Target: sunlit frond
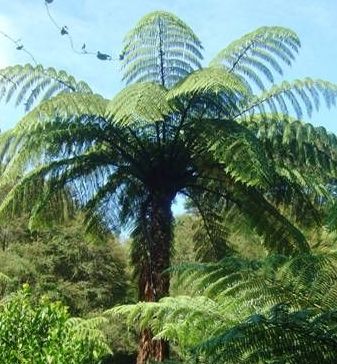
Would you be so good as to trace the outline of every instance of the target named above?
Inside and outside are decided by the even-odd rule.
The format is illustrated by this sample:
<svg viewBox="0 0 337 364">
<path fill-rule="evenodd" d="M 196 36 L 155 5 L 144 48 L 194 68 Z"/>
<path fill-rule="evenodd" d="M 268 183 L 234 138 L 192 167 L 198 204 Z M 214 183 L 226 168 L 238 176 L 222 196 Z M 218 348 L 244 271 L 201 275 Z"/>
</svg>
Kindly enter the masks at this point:
<svg viewBox="0 0 337 364">
<path fill-rule="evenodd" d="M 0 78 L 0 99 L 5 97 L 7 102 L 10 101 L 16 93 L 16 105 L 24 103 L 27 112 L 32 107 L 35 102 L 48 99 L 61 92 L 75 92 L 92 94 L 92 92 L 89 86 L 83 81 L 77 82 L 74 77 L 69 75 L 64 71 L 57 71 L 53 68 L 43 68 L 41 65 L 35 66 L 28 64 L 23 66 L 21 65 L 11 66 L 1 70 L 0 73 L 3 77 Z"/>
<path fill-rule="evenodd" d="M 201 68 L 200 61 L 203 58 L 200 52 L 202 48 L 199 40 L 192 30 L 182 20 L 170 13 L 161 11 L 157 11 L 149 14 L 142 18 L 134 28 L 129 32 L 124 41 L 124 46 L 121 56 L 123 63 L 124 73 L 123 78 L 128 83 L 135 82 L 152 81 L 167 87 L 171 87 L 176 82 L 185 77 L 195 69 Z"/>
<path fill-rule="evenodd" d="M 219 66 L 221 67 L 210 67 L 195 71 L 185 78 L 169 91 L 168 98 L 172 99 L 185 96 L 193 97 L 194 96 L 199 96 L 205 94 L 210 94 L 214 96 L 220 95 L 225 99 L 233 100 L 235 101 L 249 94 L 249 90 L 247 89 L 246 84 L 241 81 L 240 78 L 235 75 L 230 73 L 226 68 Z"/>
<path fill-rule="evenodd" d="M 112 101 L 108 104 L 107 111 L 107 116 L 112 119 L 112 122 L 117 123 L 121 126 L 129 126 L 138 123 L 138 125 L 162 121 L 172 110 L 166 98 L 167 92 L 163 86 L 152 82 L 147 82 L 145 83 L 139 83 L 127 87 L 114 97 Z"/>
<path fill-rule="evenodd" d="M 259 88 L 264 89 L 264 82 L 263 78 L 273 83 L 274 79 L 273 71 L 281 75 L 283 75 L 282 62 L 290 66 L 300 46 L 300 41 L 296 33 L 289 29 L 281 27 L 261 27 L 254 31 L 245 35 L 241 38 L 233 42 L 217 54 L 210 64 L 212 66 L 222 64 L 230 71 L 249 81 L 253 81 Z"/>
<path fill-rule="evenodd" d="M 308 116 L 310 117 L 314 108 L 318 109 L 321 101 L 323 100 L 328 108 L 336 105 L 337 93 L 337 85 L 327 81 L 321 80 L 313 80 L 309 78 L 302 80 L 296 80 L 292 82 L 284 81 L 280 85 L 276 85 L 264 92 L 259 96 L 244 101 L 241 107 L 241 111 L 235 116 L 237 117 L 257 111 L 261 114 L 266 114 L 266 106 L 271 113 L 278 113 L 288 114 L 289 106 L 298 119 L 302 119 L 303 115 L 303 110 L 307 112 Z"/>
</svg>

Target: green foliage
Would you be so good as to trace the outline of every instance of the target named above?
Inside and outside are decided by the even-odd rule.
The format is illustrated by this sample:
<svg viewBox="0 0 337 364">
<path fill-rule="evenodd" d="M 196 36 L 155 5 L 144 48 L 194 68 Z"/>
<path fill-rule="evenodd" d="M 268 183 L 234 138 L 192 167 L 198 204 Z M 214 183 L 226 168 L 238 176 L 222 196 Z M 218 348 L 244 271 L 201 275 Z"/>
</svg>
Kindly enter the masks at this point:
<svg viewBox="0 0 337 364">
<path fill-rule="evenodd" d="M 271 113 L 274 114 L 279 112 L 285 115 L 289 115 L 289 107 L 290 105 L 298 119 L 302 119 L 304 109 L 310 118 L 314 109 L 318 110 L 322 98 L 328 108 L 336 105 L 337 91 L 337 86 L 330 82 L 322 80 L 313 80 L 310 78 L 306 78 L 303 80 L 296 80 L 292 82 L 284 81 L 279 85 L 274 85 L 268 90 L 259 95 L 245 101 L 240 111 L 236 117 L 240 116 L 246 113 L 251 113 L 255 110 L 262 114 L 266 113 L 265 107 L 268 107 Z"/>
<path fill-rule="evenodd" d="M 192 262 L 196 260 L 194 249 L 194 241 L 193 237 L 195 230 L 196 225 L 200 222 L 198 218 L 192 214 L 183 214 L 185 215 L 178 216 L 175 221 L 174 234 L 174 248 L 172 260 L 173 265 L 179 264 L 183 262 Z"/>
<path fill-rule="evenodd" d="M 325 162 L 320 173 L 305 169 L 307 159 L 292 158 L 304 167 L 292 172 L 292 165 L 279 162 L 276 154 L 281 152 L 279 145 L 267 144 L 260 136 L 265 124 L 255 122 L 260 116 L 254 116 L 254 122 L 250 122 L 252 113 L 257 111 L 262 119 L 272 126 L 275 121 L 275 112 L 281 111 L 286 117 L 289 113 L 288 103 L 300 117 L 304 108 L 310 116 L 313 108 L 318 108 L 321 97 L 329 107 L 335 103 L 336 86 L 328 82 L 308 79 L 274 86 L 259 96 L 254 96 L 253 89 L 242 75 L 249 69 L 251 76 L 258 68 L 265 76 L 269 67 L 279 70 L 278 61 L 289 63 L 300 46 L 298 38 L 292 31 L 278 27 L 261 28 L 230 45 L 218 55 L 209 68 L 200 69 L 200 43 L 189 27 L 171 13 L 155 12 L 144 17 L 127 36 L 122 56 L 125 67 L 125 79 L 136 84 L 127 87 L 109 102 L 67 76 L 41 67 L 15 67 L 3 71 L 6 76 L 20 80 L 50 77 L 68 90 L 43 102 L 23 118 L 16 128 L 2 135 L 0 155 L 4 164 L 3 183 L 20 178 L 0 207 L 0 214 L 4 220 L 23 211 L 31 216 L 30 227 L 36 227 L 65 214 L 69 215 L 74 207 L 82 207 L 86 214 L 87 229 L 97 229 L 97 221 L 104 221 L 105 226 L 117 228 L 123 224 L 134 227 L 145 213 L 154 194 L 158 193 L 172 201 L 178 192 L 185 194 L 197 205 L 201 217 L 208 230 L 218 232 L 209 236 L 215 246 L 221 246 L 215 241 L 226 232 L 223 227 L 224 207 L 230 202 L 235 204 L 250 220 L 271 250 L 275 249 L 275 236 L 281 236 L 282 246 L 278 251 L 290 252 L 308 248 L 304 236 L 284 218 L 278 209 L 284 202 L 313 208 L 320 197 L 328 195 L 319 176 L 326 172 L 333 178 L 334 152 L 332 143 L 324 144 L 324 151 L 308 138 L 305 145 L 317 152 Z M 216 218 L 206 203 L 220 200 Z M 289 139 L 289 128 L 278 128 L 284 142 Z M 292 144 L 282 142 L 282 147 L 290 156 L 294 151 Z M 75 206 L 64 204 L 65 196 L 71 196 Z M 30 84 L 22 83 L 22 90 L 29 90 Z M 268 160 L 270 153 L 276 153 L 273 161 Z M 265 113 L 266 104 L 273 114 Z M 294 150 L 303 156 L 303 148 Z M 308 191 L 314 191 L 316 195 L 308 197 Z M 2 82 L 9 82 L 5 77 Z"/>
<path fill-rule="evenodd" d="M 217 54 L 217 56 L 212 60 L 211 65 L 224 64 L 230 71 L 239 75 L 248 81 L 253 81 L 260 89 L 265 89 L 263 78 L 273 83 L 274 81 L 273 71 L 281 75 L 284 73 L 280 62 L 290 65 L 294 59 L 295 55 L 298 51 L 301 44 L 297 34 L 291 30 L 286 28 L 273 26 L 275 27 L 262 27 L 245 35 L 239 39 L 233 42 Z"/>
<path fill-rule="evenodd" d="M 315 224 L 334 199 L 328 184 L 336 179 L 335 139 L 322 130 L 292 119 L 292 113 L 301 119 L 305 111 L 310 116 L 323 100 L 328 107 L 336 104 L 337 86 L 327 81 L 307 79 L 281 83 L 266 91 L 264 78 L 274 84 L 274 73 L 283 74 L 283 63 L 290 65 L 301 43 L 293 31 L 279 27 L 264 27 L 246 35 L 219 53 L 208 68 L 201 68 L 201 43 L 191 29 L 174 15 L 164 12 L 153 12 L 144 17 L 127 35 L 121 57 L 124 68 L 124 79 L 129 85 L 110 101 L 92 93 L 86 85 L 65 74 L 41 67 L 18 66 L 2 70 L 3 95 L 9 100 L 19 86 L 18 103 L 29 94 L 27 108 L 39 98 L 46 99 L 23 118 L 16 127 L 0 137 L 0 159 L 4 166 L 2 186 L 16 182 L 0 206 L 0 218 L 5 222 L 20 214 L 30 215 L 30 228 L 40 228 L 53 220 L 64 221 L 77 209 L 83 210 L 87 231 L 94 232 L 129 228 L 133 237 L 133 260 L 137 265 L 140 296 L 152 301 L 165 296 L 169 290 L 168 275 L 161 272 L 169 266 L 173 222 L 171 206 L 178 192 L 188 197 L 200 220 L 195 236 L 197 259 L 214 263 L 195 265 L 194 286 L 200 284 L 192 304 L 190 297 L 163 300 L 159 303 L 120 309 L 143 328 L 150 324 L 157 336 L 171 339 L 178 344 L 181 355 L 187 359 L 197 351 L 201 357 L 216 354 L 215 362 L 257 362 L 270 359 L 277 350 L 281 332 L 270 329 L 270 338 L 262 337 L 261 327 L 284 327 L 284 321 L 303 318 L 299 326 L 293 325 L 280 350 L 286 350 L 288 337 L 298 342 L 297 354 L 302 355 L 306 346 L 313 347 L 312 336 L 329 352 L 330 348 L 321 341 L 322 327 L 312 315 L 293 314 L 294 310 L 314 309 L 322 292 L 318 281 L 297 281 L 291 267 L 318 269 L 336 258 L 312 255 L 306 237 L 297 227 Z M 229 239 L 234 232 L 226 226 L 229 211 L 248 223 L 268 251 L 282 255 L 263 263 L 255 263 L 233 257 Z M 67 267 L 73 276 L 90 271 L 90 276 L 103 278 L 85 259 L 84 270 L 75 268 L 75 258 Z M 312 334 L 298 337 L 293 331 L 310 326 Z M 225 355 L 226 344 L 237 347 L 233 357 Z M 255 340 L 245 342 L 245 332 L 256 332 Z M 62 256 L 71 247 L 63 248 L 52 247 Z M 257 341 L 260 335 L 264 350 L 258 351 Z M 277 305 L 284 302 L 290 304 L 290 311 Z M 282 359 L 292 363 L 304 356 Z M 327 304 L 332 299 L 324 297 L 327 310 L 334 309 Z M 334 341 L 329 325 L 326 335 Z M 256 85 L 263 91 L 260 95 L 255 95 Z M 305 270 L 303 277 L 315 278 Z M 88 289 L 97 298 L 100 292 Z M 285 263 L 284 255 L 293 259 Z M 47 95 L 40 95 L 47 86 Z M 98 300 L 101 308 L 107 303 Z"/>
<path fill-rule="evenodd" d="M 197 349 L 207 357 L 208 362 L 216 363 L 225 359 L 224 363 L 236 363 L 240 361 L 246 363 L 258 363 L 262 361 L 272 363 L 322 363 L 331 364 L 335 362 L 337 357 L 335 324 L 336 324 L 336 311 L 320 314 L 305 310 L 301 311 L 289 312 L 286 306 L 279 305 L 272 308 L 267 315 L 260 315 L 256 314 L 249 317 L 242 323 L 215 338 L 204 343 Z"/>
<path fill-rule="evenodd" d="M 311 124 L 305 123 L 282 114 L 269 114 L 267 115 L 256 115 L 246 119 L 242 119 L 241 123 L 245 125 L 256 135 L 263 144 L 269 158 L 272 158 L 278 166 L 293 170 L 293 173 L 300 173 L 304 179 L 306 175 L 326 183 L 334 175 L 334 171 L 336 167 L 336 149 L 337 141 L 335 135 L 326 131 L 323 127 L 314 128 Z M 321 171 L 315 176 L 317 170 Z"/>
<path fill-rule="evenodd" d="M 148 82 L 144 83 L 135 84 L 127 87 L 114 97 L 112 101 L 108 104 L 107 111 L 107 115 L 115 122 L 122 126 L 127 126 L 136 123 L 148 123 L 162 121 L 172 110 L 166 98 L 167 92 L 165 88 L 155 83 Z"/>
<path fill-rule="evenodd" d="M 129 293 L 130 285 L 126 271 L 126 257 L 122 247 L 111 237 L 106 236 L 107 241 L 95 241 L 94 237 L 85 237 L 80 217 L 61 226 L 55 226 L 44 231 L 23 236 L 16 233 L 5 251 L 0 252 L 1 271 L 11 278 L 7 286 L 7 291 L 14 291 L 24 283 L 29 283 L 34 296 L 46 295 L 53 300 L 58 300 L 67 305 L 72 315 L 86 315 L 90 312 L 109 308 L 118 303 L 126 302 L 133 297 Z M 20 244 L 15 242 L 16 239 L 21 240 Z"/>
<path fill-rule="evenodd" d="M 205 94 L 224 94 L 228 100 L 235 99 L 239 96 L 245 96 L 249 94 L 245 84 L 235 75 L 231 73 L 224 67 L 219 66 L 217 67 L 210 67 L 195 71 L 178 83 L 175 87 L 171 89 L 168 95 L 169 99 L 172 99 L 188 95 L 189 96 L 199 96 Z M 229 105 L 236 107 L 234 102 Z"/>
<path fill-rule="evenodd" d="M 65 307 L 58 303 L 54 303 L 44 298 L 37 302 L 32 299 L 27 285 L 22 290 L 1 302 L 0 309 L 0 361 L 5 364 L 34 363 L 38 364 L 53 363 L 86 364 L 101 363 L 100 359 L 110 351 L 101 332 L 98 327 L 106 320 L 101 318 L 86 320 L 71 318 Z"/>
<path fill-rule="evenodd" d="M 204 225 L 203 219 L 194 212 L 191 211 L 187 214 L 181 215 L 176 218 L 174 234 L 174 248 L 172 262 L 173 266 L 183 263 L 189 263 L 198 261 L 205 262 L 216 262 L 224 258 L 230 252 L 236 252 L 241 256 L 250 259 L 262 259 L 268 254 L 263 244 L 263 240 L 249 225 L 243 215 L 238 212 L 234 205 L 228 211 L 222 222 L 225 226 L 223 227 L 224 231 L 219 231 L 219 239 L 218 244 L 214 244 L 215 239 L 210 239 L 209 235 L 217 233 L 213 230 L 208 233 L 207 226 Z M 178 277 L 174 276 L 170 279 L 174 282 L 174 291 L 185 292 L 187 287 L 180 287 L 176 282 Z M 317 241 L 318 237 L 310 235 L 310 240 Z M 228 249 L 224 249 L 227 245 Z"/>
<path fill-rule="evenodd" d="M 284 363 L 318 363 L 332 363 L 337 359 L 336 342 L 336 284 L 336 271 L 337 261 L 336 252 L 327 252 L 323 250 L 312 254 L 300 255 L 290 259 L 283 256 L 273 256 L 261 261 L 251 261 L 236 257 L 227 258 L 218 263 L 192 263 L 178 266 L 173 269 L 180 274 L 180 282 L 191 292 L 191 296 L 181 296 L 165 298 L 155 303 L 147 303 L 141 302 L 135 305 L 117 307 L 107 312 L 107 315 L 121 315 L 126 318 L 128 325 L 140 328 L 150 326 L 157 338 L 165 338 L 170 340 L 182 358 L 189 362 L 193 356 L 208 363 L 258 363 L 263 362 Z"/>
<path fill-rule="evenodd" d="M 17 91 L 16 104 L 17 105 L 24 103 L 27 112 L 39 98 L 43 100 L 49 99 L 53 96 L 61 92 L 69 92 L 92 93 L 90 87 L 83 81 L 78 82 L 64 71 L 57 71 L 51 67 L 46 69 L 39 65 L 35 67 L 28 64 L 23 66 L 19 65 L 8 67 L 0 71 L 2 76 L 0 82 L 1 89 L 0 98 L 6 97 L 7 103 Z"/>
<path fill-rule="evenodd" d="M 124 71 L 123 79 L 128 83 L 135 82 L 153 81 L 162 84 L 162 86 L 170 87 L 179 80 L 185 77 L 196 68 L 201 68 L 200 60 L 203 58 L 200 52 L 202 47 L 200 41 L 191 29 L 182 21 L 177 17 L 170 13 L 161 11 L 157 11 L 149 14 L 142 18 L 138 23 L 126 36 L 124 42 L 124 47 L 122 52 Z"/>
</svg>

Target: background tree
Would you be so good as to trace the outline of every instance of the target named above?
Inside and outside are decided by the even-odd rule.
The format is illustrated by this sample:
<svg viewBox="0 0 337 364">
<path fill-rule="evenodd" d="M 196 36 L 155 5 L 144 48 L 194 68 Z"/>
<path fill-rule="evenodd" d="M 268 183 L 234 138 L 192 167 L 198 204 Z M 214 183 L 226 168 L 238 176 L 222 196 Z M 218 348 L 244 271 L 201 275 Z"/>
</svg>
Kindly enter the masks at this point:
<svg viewBox="0 0 337 364">
<path fill-rule="evenodd" d="M 124 303 L 133 299 L 128 276 L 126 272 L 127 257 L 123 249 L 113 237 L 107 235 L 105 241 L 100 241 L 96 238 L 86 236 L 83 230 L 81 216 L 61 225 L 52 227 L 47 230 L 22 235 L 14 234 L 17 240 L 10 243 L 7 250 L 0 253 L 1 271 L 12 279 L 7 288 L 8 291 L 16 291 L 24 283 L 29 283 L 32 293 L 37 296 L 44 295 L 51 299 L 61 301 L 68 306 L 71 314 L 77 316 L 83 316 L 93 311 L 99 311 L 111 307 L 117 303 Z"/>
<path fill-rule="evenodd" d="M 303 159 L 291 158 L 281 159 L 277 149 L 270 159 L 270 149 L 265 149 L 258 132 L 250 130 L 245 124 L 250 120 L 262 120 L 255 125 L 263 129 L 264 121 L 286 123 L 291 107 L 300 119 L 305 108 L 309 114 L 322 98 L 329 105 L 334 104 L 337 94 L 336 86 L 328 82 L 308 79 L 282 84 L 266 90 L 265 81 L 274 82 L 274 72 L 282 74 L 282 65 L 291 63 L 300 46 L 300 41 L 293 31 L 279 27 L 263 27 L 235 41 L 218 54 L 208 67 L 201 69 L 202 49 L 200 41 L 189 27 L 174 15 L 164 12 L 154 12 L 144 17 L 126 37 L 122 54 L 125 80 L 129 85 L 110 101 L 92 92 L 87 84 L 78 82 L 64 72 L 37 66 L 14 66 L 1 71 L 2 94 L 8 100 L 16 94 L 16 101 L 30 107 L 37 101 L 42 101 L 19 122 L 15 128 L 2 135 L 1 155 L 5 168 L 3 182 L 22 176 L 0 207 L 3 218 L 19 213 L 30 213 L 30 227 L 63 215 L 64 209 L 63 190 L 70 191 L 75 205 L 84 211 L 88 230 L 96 228 L 98 220 L 103 219 L 106 228 L 131 227 L 133 240 L 133 259 L 139 279 L 138 288 L 140 300 L 155 301 L 169 293 L 169 275 L 162 272 L 169 267 L 173 232 L 172 202 L 178 192 L 188 196 L 200 215 L 208 238 L 213 245 L 218 259 L 230 253 L 223 217 L 224 207 L 232 203 L 246 216 L 268 249 L 285 254 L 308 251 L 309 246 L 303 234 L 280 213 L 276 206 L 285 200 L 313 208 L 313 202 L 324 193 L 324 178 L 301 167 Z M 162 362 L 168 355 L 168 345 L 163 340 L 153 341 L 151 331 L 147 328 L 141 333 L 138 363 L 145 363 L 151 357 Z M 322 164 L 322 171 L 335 175 L 334 139 L 325 144 L 313 142 L 313 149 L 323 153 L 329 166 Z M 312 168 L 316 161 L 307 157 L 306 161 Z M 312 144 L 312 139 L 306 138 L 306 144 Z"/>
</svg>

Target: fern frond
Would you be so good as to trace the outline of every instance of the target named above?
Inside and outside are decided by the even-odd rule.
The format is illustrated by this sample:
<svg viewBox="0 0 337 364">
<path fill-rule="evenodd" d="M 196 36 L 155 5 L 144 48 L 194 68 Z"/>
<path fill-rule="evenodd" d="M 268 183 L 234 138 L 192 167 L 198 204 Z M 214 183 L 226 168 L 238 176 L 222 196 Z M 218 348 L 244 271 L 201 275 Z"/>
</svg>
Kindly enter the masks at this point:
<svg viewBox="0 0 337 364">
<path fill-rule="evenodd" d="M 95 345 L 94 355 L 106 356 L 108 354 L 112 355 L 112 351 L 109 345 L 108 345 L 106 337 L 101 329 L 102 325 L 106 324 L 108 321 L 105 317 L 99 316 L 88 319 L 84 319 L 73 317 L 69 318 L 65 323 L 65 327 L 69 330 L 69 334 L 75 339 L 79 340 L 80 342 L 84 340 L 89 340 L 91 345 Z"/>
<path fill-rule="evenodd" d="M 261 149 L 260 141 L 256 137 L 249 129 L 231 120 L 225 120 L 221 122 L 214 120 L 202 120 L 202 130 L 199 135 L 200 146 L 201 150 L 196 147 L 196 154 L 201 155 L 205 147 L 207 151 L 212 153 L 212 158 L 223 167 L 226 174 L 230 175 L 233 180 L 247 185 L 265 189 L 269 188 L 274 182 L 275 178 L 275 173 L 265 151 Z"/>
<path fill-rule="evenodd" d="M 235 75 L 230 73 L 226 68 L 220 66 L 218 67 L 210 67 L 195 71 L 177 84 L 168 92 L 168 99 L 172 99 L 187 96 L 191 98 L 195 96 L 206 94 L 210 94 L 213 96 L 221 95 L 226 99 L 232 99 L 237 100 L 247 96 L 249 93 L 245 83 L 242 82 L 240 78 Z"/>
<path fill-rule="evenodd" d="M 336 347 L 337 339 L 336 290 L 335 286 L 337 257 L 335 252 L 318 251 L 312 254 L 301 254 L 292 258 L 281 256 L 273 256 L 261 261 L 251 261 L 233 256 L 216 263 L 193 263 L 171 268 L 171 272 L 178 272 L 186 285 L 192 287 L 191 296 L 182 296 L 166 298 L 156 303 L 142 303 L 118 307 L 107 312 L 107 316 L 121 315 L 131 327 L 150 327 L 155 334 L 155 339 L 167 339 L 179 347 L 179 352 L 182 358 L 211 363 L 252 363 L 267 362 L 278 363 L 282 362 L 297 363 L 305 362 L 313 364 L 319 360 L 323 363 L 333 364 L 337 356 Z"/>
<path fill-rule="evenodd" d="M 328 329 L 324 324 L 318 321 L 315 312 L 306 311 L 289 312 L 286 306 L 282 305 L 277 305 L 271 309 L 270 313 L 266 316 L 257 314 L 250 316 L 246 321 L 241 324 L 236 326 L 220 335 L 216 335 L 195 348 L 196 352 L 201 352 L 208 358 L 209 362 L 214 363 L 222 362 L 229 363 L 235 363 L 242 362 L 251 364 L 260 362 L 281 363 L 315 363 L 320 362 L 326 364 L 332 364 L 337 359 L 337 353 L 336 349 L 337 337 L 333 331 Z"/>
<path fill-rule="evenodd" d="M 0 213 L 4 219 L 20 213 L 27 212 L 31 214 L 31 225 L 34 225 L 36 220 L 40 222 L 44 220 L 43 215 L 49 208 L 51 213 L 57 215 L 59 212 L 61 217 L 64 211 L 64 207 L 62 199 L 62 192 L 67 184 L 78 179 L 85 179 L 87 177 L 85 190 L 95 189 L 99 180 L 104 180 L 104 172 L 99 169 L 103 166 L 107 169 L 107 155 L 105 151 L 94 149 L 82 155 L 52 162 L 35 168 L 17 183 L 3 201 L 0 207 Z M 50 207 L 51 201 L 59 205 L 60 209 Z M 92 173 L 96 173 L 97 181 L 89 179 Z M 36 202 L 31 205 L 31 198 Z M 101 175 L 98 179 L 99 173 Z"/>
<path fill-rule="evenodd" d="M 298 228 L 291 223 L 271 204 L 258 192 L 248 188 L 243 188 L 237 185 L 237 190 L 233 189 L 233 201 L 235 201 L 239 208 L 251 223 L 256 232 L 263 237 L 263 242 L 269 251 L 276 251 L 285 254 L 290 254 L 303 251 L 308 251 L 309 246 L 304 236 Z"/>
<path fill-rule="evenodd" d="M 261 76 L 263 76 L 273 83 L 274 77 L 270 68 L 282 75 L 283 71 L 280 62 L 290 65 L 295 56 L 300 46 L 300 41 L 296 33 L 289 29 L 281 27 L 261 27 L 254 31 L 245 35 L 241 38 L 235 41 L 218 53 L 218 54 L 210 63 L 211 66 L 222 64 L 230 71 L 255 82 L 261 89 L 265 89 Z"/>
<path fill-rule="evenodd" d="M 117 123 L 121 126 L 128 126 L 130 125 L 152 123 L 162 121 L 173 110 L 166 99 L 167 92 L 165 88 L 162 86 L 152 82 L 147 82 L 145 83 L 140 83 L 126 87 L 109 102 L 107 109 L 107 117 L 111 119 L 113 123 Z"/>
<path fill-rule="evenodd" d="M 191 189 L 188 195 L 195 205 L 200 218 L 197 221 L 193 234 L 194 248 L 198 261 L 203 261 L 203 262 L 220 260 L 231 253 L 228 243 L 228 229 L 224 223 L 222 216 L 222 205 L 219 206 L 219 201 L 218 196 L 204 194 L 197 190 Z M 207 206 L 213 206 L 211 208 Z"/>
<path fill-rule="evenodd" d="M 17 126 L 18 129 L 23 128 L 28 131 L 33 129 L 39 124 L 52 119 L 57 120 L 63 119 L 67 120 L 86 116 L 103 118 L 108 102 L 108 101 L 101 96 L 96 94 L 86 94 L 73 92 L 75 93 L 62 93 L 48 100 L 44 101 L 21 119 Z"/>
<path fill-rule="evenodd" d="M 241 111 L 234 117 L 236 118 L 245 114 L 254 112 L 256 109 L 261 114 L 266 114 L 265 107 L 268 106 L 272 114 L 276 111 L 282 113 L 288 109 L 288 105 L 292 107 L 293 111 L 298 119 L 303 118 L 303 109 L 311 116 L 313 108 L 318 108 L 321 100 L 324 100 L 328 108 L 336 104 L 337 96 L 337 85 L 327 81 L 321 80 L 313 80 L 309 78 L 302 80 L 296 80 L 292 82 L 285 81 L 278 85 L 274 86 L 269 90 L 263 93 L 259 96 L 251 99 L 245 100 L 241 106 Z"/>
<path fill-rule="evenodd" d="M 180 296 L 176 298 L 166 297 L 155 303 L 149 303 L 141 302 L 134 305 L 127 305 L 117 307 L 105 312 L 105 316 L 113 318 L 116 315 L 120 315 L 126 319 L 128 325 L 140 328 L 149 327 L 156 333 L 156 339 L 162 338 L 172 340 L 180 345 L 185 349 L 194 345 L 199 342 L 203 335 L 202 332 L 212 332 L 215 326 L 221 325 L 225 326 L 230 320 L 223 317 L 220 313 L 218 303 L 205 297 L 197 297 L 193 300 L 186 296 Z M 178 331 L 174 323 L 180 322 Z"/>
<path fill-rule="evenodd" d="M 80 93 L 91 94 L 92 92 L 89 86 L 83 81 L 78 82 L 64 71 L 57 71 L 52 68 L 43 68 L 41 65 L 35 66 L 28 64 L 23 66 L 19 65 L 13 66 L 0 70 L 0 75 L 4 76 L 0 78 L 0 87 L 2 88 L 1 97 L 2 98 L 6 96 L 7 103 L 18 90 L 18 92 L 16 99 L 16 106 L 24 102 L 26 111 L 30 109 L 36 100 L 40 99 L 43 91 L 45 92 L 42 99 L 47 99 L 60 92 L 76 92 Z"/>
<path fill-rule="evenodd" d="M 138 23 L 127 35 L 124 41 L 124 47 L 122 52 L 123 68 L 125 69 L 123 78 L 127 83 L 143 81 L 150 81 L 155 82 L 167 87 L 171 87 L 179 79 L 183 78 L 196 68 L 201 68 L 200 61 L 203 58 L 200 52 L 202 48 L 201 43 L 194 33 L 184 22 L 174 15 L 170 13 L 161 11 L 157 11 L 149 14 L 142 18 Z"/>
</svg>

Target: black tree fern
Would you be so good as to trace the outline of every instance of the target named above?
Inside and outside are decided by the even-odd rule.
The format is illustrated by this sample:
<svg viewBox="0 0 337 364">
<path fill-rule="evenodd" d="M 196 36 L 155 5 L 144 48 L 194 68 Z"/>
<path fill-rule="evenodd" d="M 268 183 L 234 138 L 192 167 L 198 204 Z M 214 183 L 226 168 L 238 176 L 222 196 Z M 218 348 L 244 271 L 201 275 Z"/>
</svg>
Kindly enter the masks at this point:
<svg viewBox="0 0 337 364">
<path fill-rule="evenodd" d="M 269 249 L 285 254 L 308 251 L 309 247 L 304 235 L 282 215 L 277 207 L 280 202 L 289 199 L 298 205 L 304 202 L 314 207 L 317 197 L 325 196 L 327 179 L 335 176 L 335 138 L 326 138 L 316 129 L 290 120 L 291 107 L 299 118 L 306 109 L 309 115 L 324 99 L 328 106 L 334 104 L 337 96 L 337 87 L 329 82 L 307 79 L 266 89 L 266 82 L 273 82 L 275 73 L 283 73 L 283 64 L 291 64 L 300 45 L 297 35 L 288 29 L 277 27 L 265 27 L 249 34 L 228 46 L 205 68 L 201 67 L 201 43 L 191 29 L 174 15 L 164 12 L 154 12 L 144 17 L 127 36 L 122 54 L 124 78 L 129 85 L 110 101 L 93 93 L 85 83 L 76 81 L 69 75 L 39 66 L 16 66 L 1 70 L 1 94 L 8 100 L 16 95 L 17 103 L 24 102 L 27 108 L 37 104 L 15 127 L 1 136 L 1 159 L 5 166 L 1 183 L 21 177 L 0 208 L 2 218 L 28 211 L 31 226 L 43 223 L 48 210 L 48 221 L 52 216 L 62 216 L 64 205 L 59 191 L 66 189 L 73 195 L 74 206 L 84 210 L 88 230 L 97 228 L 97 216 L 104 220 L 107 228 L 131 227 L 134 240 L 133 259 L 138 271 L 140 299 L 154 302 L 168 294 L 169 278 L 163 271 L 169 267 L 172 236 L 172 218 L 171 205 L 178 192 L 187 196 L 202 218 L 209 239 L 226 254 L 226 227 L 223 223 L 224 205 L 233 203 L 251 222 Z M 144 363 L 151 357 L 162 362 L 168 354 L 167 345 L 164 341 L 151 342 L 151 330 L 147 329 L 142 334 L 138 363 Z M 288 126 L 320 134 L 322 138 L 318 140 L 309 136 L 291 138 Z M 315 157 L 324 160 L 320 171 L 314 171 Z M 258 85 L 262 93 L 256 96 L 251 82 Z M 266 125 L 274 128 L 278 130 L 265 133 Z M 282 159 L 284 149 L 288 158 Z"/>
</svg>

